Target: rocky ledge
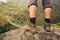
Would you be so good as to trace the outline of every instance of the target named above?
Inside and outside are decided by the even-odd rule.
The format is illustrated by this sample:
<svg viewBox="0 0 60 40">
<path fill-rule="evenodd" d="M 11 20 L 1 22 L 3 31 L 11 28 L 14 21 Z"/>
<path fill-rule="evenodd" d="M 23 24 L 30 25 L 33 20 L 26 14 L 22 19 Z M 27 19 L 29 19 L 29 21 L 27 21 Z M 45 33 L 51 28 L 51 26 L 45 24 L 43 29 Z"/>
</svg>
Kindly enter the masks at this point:
<svg viewBox="0 0 60 40">
<path fill-rule="evenodd" d="M 0 40 L 60 40 L 60 29 L 58 28 L 53 28 L 53 31 L 49 33 L 45 32 L 43 28 L 41 27 L 37 27 L 37 33 L 35 34 L 33 34 L 29 31 L 24 30 L 26 29 L 21 28 L 13 30 L 11 30 L 7 32 L 0 35 Z"/>
</svg>

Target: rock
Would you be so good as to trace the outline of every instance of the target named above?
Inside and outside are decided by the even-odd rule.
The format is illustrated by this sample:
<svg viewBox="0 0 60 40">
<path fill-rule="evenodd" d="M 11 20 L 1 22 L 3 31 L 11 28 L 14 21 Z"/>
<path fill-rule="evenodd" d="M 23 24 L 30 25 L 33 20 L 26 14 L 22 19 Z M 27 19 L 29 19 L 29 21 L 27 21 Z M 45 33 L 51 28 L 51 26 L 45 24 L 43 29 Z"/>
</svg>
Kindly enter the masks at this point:
<svg viewBox="0 0 60 40">
<path fill-rule="evenodd" d="M 0 35 L 0 40 L 60 40 L 60 30 L 55 28 L 53 28 L 53 31 L 49 33 L 45 32 L 43 28 L 41 27 L 37 27 L 37 33 L 36 34 L 32 34 L 30 31 L 26 31 L 26 30 L 22 28 L 23 29 L 19 29 L 21 28 L 13 30 L 7 32 Z"/>
</svg>

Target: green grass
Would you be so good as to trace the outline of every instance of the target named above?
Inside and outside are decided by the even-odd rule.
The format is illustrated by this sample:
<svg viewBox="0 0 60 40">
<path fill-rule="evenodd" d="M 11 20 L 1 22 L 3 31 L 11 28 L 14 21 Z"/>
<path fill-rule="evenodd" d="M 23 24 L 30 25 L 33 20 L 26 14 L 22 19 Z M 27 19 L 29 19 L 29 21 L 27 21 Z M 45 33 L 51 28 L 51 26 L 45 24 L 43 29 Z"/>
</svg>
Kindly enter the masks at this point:
<svg viewBox="0 0 60 40">
<path fill-rule="evenodd" d="M 8 32 L 6 31 L 17 29 L 17 27 L 10 25 L 12 24 L 8 24 L 4 26 L 0 26 L 0 35 L 3 33 Z"/>
</svg>

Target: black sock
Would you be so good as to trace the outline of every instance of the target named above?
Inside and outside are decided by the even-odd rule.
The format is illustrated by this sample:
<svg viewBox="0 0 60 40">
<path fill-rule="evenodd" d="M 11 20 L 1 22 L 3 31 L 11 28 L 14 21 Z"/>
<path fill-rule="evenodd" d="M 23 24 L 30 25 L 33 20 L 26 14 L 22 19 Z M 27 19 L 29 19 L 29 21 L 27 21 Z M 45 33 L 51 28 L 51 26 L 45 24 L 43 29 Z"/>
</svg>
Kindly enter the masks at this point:
<svg viewBox="0 0 60 40">
<path fill-rule="evenodd" d="M 36 18 L 30 18 L 30 22 L 33 24 L 37 23 L 36 22 Z"/>
<path fill-rule="evenodd" d="M 51 22 L 50 19 L 45 19 L 45 22 L 50 23 Z"/>
</svg>

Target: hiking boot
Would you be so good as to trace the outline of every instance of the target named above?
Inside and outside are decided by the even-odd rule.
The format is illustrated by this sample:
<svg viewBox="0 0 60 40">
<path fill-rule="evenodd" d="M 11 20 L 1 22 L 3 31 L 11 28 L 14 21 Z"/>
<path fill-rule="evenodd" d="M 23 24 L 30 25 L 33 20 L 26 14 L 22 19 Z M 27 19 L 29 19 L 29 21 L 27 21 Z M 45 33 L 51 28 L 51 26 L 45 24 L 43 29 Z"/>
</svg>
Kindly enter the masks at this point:
<svg viewBox="0 0 60 40">
<path fill-rule="evenodd" d="M 47 32 L 51 32 L 51 23 L 45 23 L 44 26 L 44 30 Z"/>
<path fill-rule="evenodd" d="M 37 31 L 36 32 L 36 28 L 35 24 L 30 23 L 30 25 L 29 23 L 26 27 L 25 25 L 25 30 L 28 31 L 32 32 L 34 35 Z"/>
</svg>

